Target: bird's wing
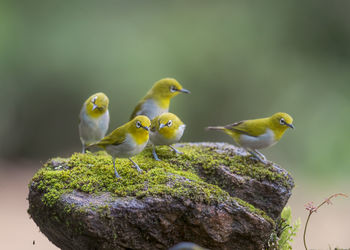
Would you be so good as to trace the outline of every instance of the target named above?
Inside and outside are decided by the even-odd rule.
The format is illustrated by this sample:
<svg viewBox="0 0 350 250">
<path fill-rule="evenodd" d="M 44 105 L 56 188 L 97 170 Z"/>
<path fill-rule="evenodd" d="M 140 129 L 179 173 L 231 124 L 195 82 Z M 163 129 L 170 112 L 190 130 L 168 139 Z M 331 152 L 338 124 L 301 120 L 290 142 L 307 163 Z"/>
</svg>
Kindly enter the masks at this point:
<svg viewBox="0 0 350 250">
<path fill-rule="evenodd" d="M 121 144 L 125 141 L 126 137 L 126 128 L 123 126 L 121 126 L 113 131 L 108 135 L 106 136 L 97 143 L 96 144 L 97 146 L 104 147 L 108 145 L 117 145 Z"/>
<path fill-rule="evenodd" d="M 264 133 L 265 133 L 266 128 L 265 126 L 261 126 L 261 122 L 259 122 L 256 120 L 245 120 L 231 124 L 225 126 L 224 128 L 238 133 L 241 134 L 245 134 L 251 136 L 258 136 Z"/>
<path fill-rule="evenodd" d="M 131 115 L 129 120 L 131 120 L 135 117 L 137 116 L 137 111 L 138 113 L 141 109 L 143 104 L 144 104 L 145 100 L 143 98 L 136 106 L 134 109 L 132 114 Z"/>
</svg>

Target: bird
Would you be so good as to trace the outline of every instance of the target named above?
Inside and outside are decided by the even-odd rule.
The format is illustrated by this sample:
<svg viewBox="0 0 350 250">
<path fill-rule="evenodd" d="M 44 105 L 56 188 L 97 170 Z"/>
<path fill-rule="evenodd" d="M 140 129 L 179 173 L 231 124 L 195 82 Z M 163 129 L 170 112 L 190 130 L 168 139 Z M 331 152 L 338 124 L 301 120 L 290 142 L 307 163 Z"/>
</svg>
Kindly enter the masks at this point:
<svg viewBox="0 0 350 250">
<path fill-rule="evenodd" d="M 155 160 L 160 161 L 157 155 L 155 150 L 155 146 L 160 145 L 167 145 L 176 153 L 182 153 L 172 146 L 170 145 L 177 142 L 181 139 L 184 132 L 186 126 L 175 114 L 171 113 L 163 113 L 153 119 L 151 123 L 150 136 L 150 142 L 153 146 L 153 150 L 152 152 Z"/>
<path fill-rule="evenodd" d="M 281 139 L 288 127 L 294 129 L 293 119 L 288 113 L 278 112 L 269 117 L 259 119 L 249 120 L 245 120 L 224 126 L 213 126 L 207 127 L 207 130 L 218 130 L 222 131 L 231 136 L 236 144 L 241 147 L 245 149 L 258 160 L 264 164 L 268 164 L 265 156 L 257 150 L 269 147 L 277 143 Z"/>
<path fill-rule="evenodd" d="M 210 249 L 204 248 L 194 243 L 190 242 L 181 242 L 177 244 L 169 249 L 170 250 L 208 250 Z"/>
<path fill-rule="evenodd" d="M 79 134 L 82 145 L 82 153 L 86 153 L 85 152 L 86 145 L 91 144 L 97 142 L 103 138 L 106 134 L 109 126 L 109 122 L 110 118 L 108 109 L 109 101 L 108 97 L 104 93 L 100 92 L 92 95 L 85 101 L 81 109 L 79 116 Z"/>
<path fill-rule="evenodd" d="M 145 147 L 148 143 L 149 139 L 149 131 L 151 124 L 151 122 L 148 117 L 141 115 L 135 117 L 135 118 L 114 130 L 109 134 L 103 138 L 98 142 L 88 146 L 89 148 L 95 146 L 103 148 L 106 152 L 112 156 L 113 163 L 115 175 L 116 178 L 121 178 L 116 169 L 115 162 L 117 158 L 128 158 L 139 173 L 143 171 L 131 158 L 131 157 L 140 153 Z"/>
<path fill-rule="evenodd" d="M 178 81 L 173 78 L 163 78 L 154 84 L 153 86 L 147 93 L 138 103 L 133 112 L 130 118 L 130 120 L 138 115 L 143 115 L 147 116 L 151 120 L 157 116 L 161 114 L 169 111 L 169 106 L 171 98 L 172 98 L 180 93 L 190 93 L 190 91 L 182 87 Z"/>
</svg>

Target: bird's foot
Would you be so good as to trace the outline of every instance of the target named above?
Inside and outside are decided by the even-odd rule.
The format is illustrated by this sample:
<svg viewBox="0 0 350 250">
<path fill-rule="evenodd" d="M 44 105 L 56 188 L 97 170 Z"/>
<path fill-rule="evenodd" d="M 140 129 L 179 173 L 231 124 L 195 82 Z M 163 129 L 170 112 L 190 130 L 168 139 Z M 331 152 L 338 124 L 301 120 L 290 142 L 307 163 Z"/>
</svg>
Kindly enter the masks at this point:
<svg viewBox="0 0 350 250">
<path fill-rule="evenodd" d="M 153 147 L 152 153 L 155 160 L 157 161 L 161 161 L 157 155 L 156 150 L 155 152 L 155 147 Z"/>
<path fill-rule="evenodd" d="M 262 153 L 257 150 L 254 150 L 254 152 L 258 154 L 260 158 L 266 161 L 267 161 L 267 159 Z"/>
<path fill-rule="evenodd" d="M 115 169 L 115 176 L 117 179 L 121 179 L 121 177 Z"/>
<path fill-rule="evenodd" d="M 178 150 L 174 147 L 170 145 L 168 146 L 177 154 L 182 154 L 184 153 Z"/>
<path fill-rule="evenodd" d="M 260 159 L 254 156 L 249 156 L 250 159 L 257 162 L 262 161 Z"/>
<path fill-rule="evenodd" d="M 138 173 L 142 173 L 144 171 L 137 165 L 135 166 L 134 166 L 138 172 Z"/>
<path fill-rule="evenodd" d="M 115 166 L 115 162 L 113 161 L 114 170 L 115 176 L 115 177 L 119 179 L 120 178 L 122 177 L 118 174 L 118 173 Z"/>
<path fill-rule="evenodd" d="M 264 164 L 264 165 L 268 165 L 270 163 L 267 159 L 266 161 L 266 157 L 259 152 L 253 151 L 248 151 L 252 156 L 250 158 L 258 162 L 260 162 Z"/>
<path fill-rule="evenodd" d="M 159 156 L 154 156 L 154 159 L 157 161 L 162 161 L 157 157 Z"/>
<path fill-rule="evenodd" d="M 140 173 L 144 172 L 143 171 L 130 157 L 129 159 L 132 163 L 134 168 Z"/>
<path fill-rule="evenodd" d="M 249 158 L 257 162 L 260 162 L 264 164 L 265 165 L 267 165 L 271 162 L 269 161 L 268 161 L 259 157 L 254 156 L 250 156 Z"/>
</svg>

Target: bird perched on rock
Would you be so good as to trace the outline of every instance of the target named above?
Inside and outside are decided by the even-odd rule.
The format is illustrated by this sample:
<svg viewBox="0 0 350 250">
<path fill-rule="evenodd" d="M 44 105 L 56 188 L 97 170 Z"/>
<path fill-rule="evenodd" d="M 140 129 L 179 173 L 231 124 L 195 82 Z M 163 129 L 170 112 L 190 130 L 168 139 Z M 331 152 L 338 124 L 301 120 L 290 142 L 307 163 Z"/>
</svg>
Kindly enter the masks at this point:
<svg viewBox="0 0 350 250">
<path fill-rule="evenodd" d="M 131 158 L 131 157 L 140 153 L 144 149 L 148 142 L 149 138 L 149 130 L 151 123 L 148 117 L 142 115 L 136 117 L 130 121 L 114 130 L 100 141 L 87 147 L 91 147 L 96 146 L 103 148 L 106 152 L 112 156 L 115 175 L 118 178 L 120 178 L 115 165 L 116 158 L 128 158 L 132 163 L 139 173 L 143 171 L 141 169 Z"/>
<path fill-rule="evenodd" d="M 88 98 L 83 105 L 80 112 L 79 118 L 80 122 L 79 123 L 79 132 L 80 138 L 82 145 L 82 151 L 84 154 L 86 145 L 97 142 L 102 139 L 105 135 L 108 129 L 109 123 L 110 118 L 108 109 L 109 101 L 108 97 L 103 93 L 100 92 L 93 95 Z"/>
<path fill-rule="evenodd" d="M 163 113 L 168 112 L 171 98 L 172 98 L 180 93 L 191 93 L 186 89 L 184 89 L 178 81 L 172 78 L 164 78 L 155 83 L 151 89 L 148 92 L 145 97 L 141 99 L 135 108 L 132 114 L 130 119 L 131 119 L 138 115 L 143 115 L 147 116 L 151 120 L 157 116 Z"/>
<path fill-rule="evenodd" d="M 246 120 L 238 122 L 224 126 L 212 127 L 207 127 L 208 130 L 219 130 L 223 131 L 234 139 L 235 143 L 247 150 L 251 154 L 257 158 L 257 159 L 267 165 L 266 157 L 261 153 L 257 150 L 271 146 L 278 142 L 281 139 L 287 128 L 294 128 L 293 122 L 293 118 L 286 113 L 278 112 L 269 117 L 265 118 L 250 120 Z"/>
<path fill-rule="evenodd" d="M 178 142 L 181 138 L 184 132 L 186 126 L 175 114 L 169 113 L 163 113 L 153 119 L 151 123 L 150 136 L 150 141 L 153 145 L 153 155 L 156 161 L 160 160 L 157 155 L 155 149 L 155 145 L 167 145 L 171 148 L 177 153 L 182 153 L 175 148 L 171 144 Z"/>
</svg>

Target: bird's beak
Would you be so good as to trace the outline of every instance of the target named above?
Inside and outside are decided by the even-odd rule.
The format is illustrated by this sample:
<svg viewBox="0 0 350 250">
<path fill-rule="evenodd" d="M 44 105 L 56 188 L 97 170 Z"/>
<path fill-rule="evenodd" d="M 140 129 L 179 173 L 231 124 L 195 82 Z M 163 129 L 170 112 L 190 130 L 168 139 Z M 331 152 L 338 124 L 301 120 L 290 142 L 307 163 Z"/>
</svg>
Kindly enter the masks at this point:
<svg viewBox="0 0 350 250">
<path fill-rule="evenodd" d="M 97 105 L 93 103 L 93 107 L 92 110 L 94 110 L 99 107 Z"/>
<path fill-rule="evenodd" d="M 293 129 L 294 129 L 294 125 L 292 124 L 285 123 L 285 125 Z"/>
<path fill-rule="evenodd" d="M 147 131 L 149 131 L 149 127 L 147 126 L 143 126 L 141 127 Z"/>
<path fill-rule="evenodd" d="M 160 123 L 159 128 L 159 129 L 163 129 L 161 128 L 165 127 L 165 124 Z"/>
<path fill-rule="evenodd" d="M 189 94 L 192 93 L 188 90 L 183 88 L 177 91 L 179 91 L 180 92 Z"/>
</svg>

